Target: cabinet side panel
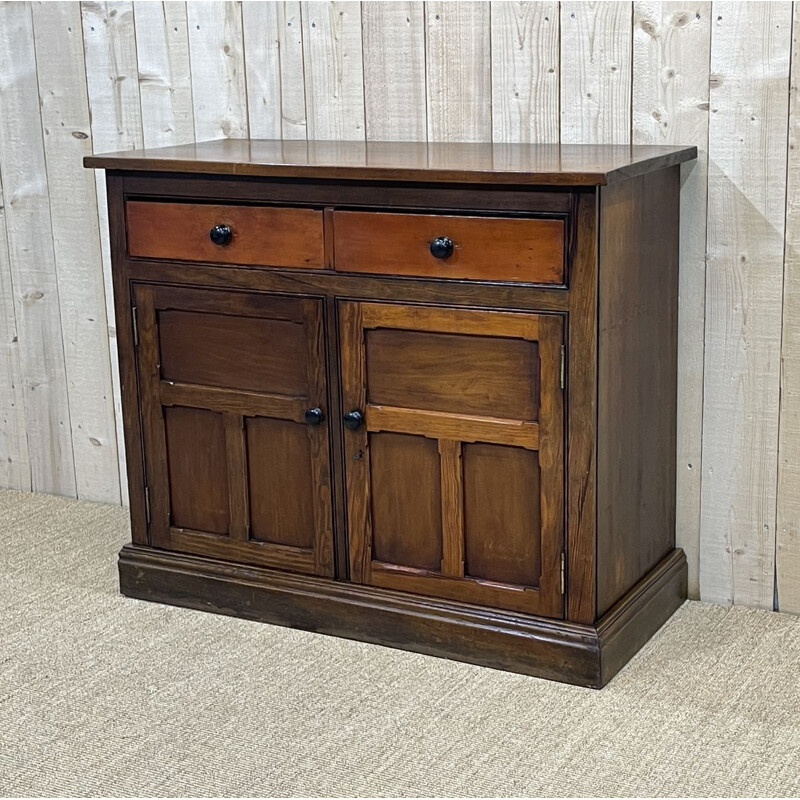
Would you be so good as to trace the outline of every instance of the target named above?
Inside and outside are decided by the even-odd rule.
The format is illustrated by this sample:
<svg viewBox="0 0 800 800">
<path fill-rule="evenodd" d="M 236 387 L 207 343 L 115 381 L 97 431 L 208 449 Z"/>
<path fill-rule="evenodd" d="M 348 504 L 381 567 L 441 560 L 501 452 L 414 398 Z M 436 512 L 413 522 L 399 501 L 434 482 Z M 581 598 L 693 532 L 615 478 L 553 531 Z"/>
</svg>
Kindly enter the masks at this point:
<svg viewBox="0 0 800 800">
<path fill-rule="evenodd" d="M 597 532 L 598 614 L 604 613 L 675 546 L 675 504 L 677 396 L 677 332 L 679 168 L 671 168 L 604 188 L 601 192 L 598 357 L 598 528 Z"/>
</svg>

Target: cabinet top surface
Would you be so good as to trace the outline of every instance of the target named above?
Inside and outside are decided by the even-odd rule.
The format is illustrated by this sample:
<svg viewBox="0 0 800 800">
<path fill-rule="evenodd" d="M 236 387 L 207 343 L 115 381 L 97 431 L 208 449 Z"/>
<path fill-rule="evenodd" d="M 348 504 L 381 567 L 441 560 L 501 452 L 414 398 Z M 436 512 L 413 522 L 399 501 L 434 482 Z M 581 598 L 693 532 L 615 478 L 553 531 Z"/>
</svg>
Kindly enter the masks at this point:
<svg viewBox="0 0 800 800">
<path fill-rule="evenodd" d="M 260 177 L 415 181 L 570 186 L 599 186 L 668 167 L 697 158 L 697 148 L 648 145 L 566 145 L 553 144 L 313 141 L 224 139 L 169 147 L 125 151 L 87 156 L 84 160 L 85 167 L 120 170 L 254 176 Z"/>
</svg>

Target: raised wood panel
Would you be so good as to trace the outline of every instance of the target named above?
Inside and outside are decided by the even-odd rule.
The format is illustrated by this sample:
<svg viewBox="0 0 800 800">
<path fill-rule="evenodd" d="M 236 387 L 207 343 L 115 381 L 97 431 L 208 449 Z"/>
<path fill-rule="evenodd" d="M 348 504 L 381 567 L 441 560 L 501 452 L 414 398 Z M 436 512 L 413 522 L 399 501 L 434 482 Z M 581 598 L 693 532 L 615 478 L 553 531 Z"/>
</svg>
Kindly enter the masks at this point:
<svg viewBox="0 0 800 800">
<path fill-rule="evenodd" d="M 249 418 L 245 422 L 251 520 L 250 537 L 256 540 L 310 549 L 314 544 L 314 490 L 312 476 L 309 434 L 305 425 L 279 419 Z"/>
<path fill-rule="evenodd" d="M 539 463 L 536 452 L 494 444 L 475 443 L 463 445 L 463 476 L 465 555 L 465 575 L 499 583 L 537 587 L 541 568 L 540 489 Z"/>
<path fill-rule="evenodd" d="M 372 558 L 378 561 L 425 570 L 439 571 L 442 559 L 442 520 L 439 455 L 436 441 L 419 436 L 390 433 L 374 433 L 369 435 L 372 536 Z"/>
<path fill-rule="evenodd" d="M 535 343 L 522 340 L 386 329 L 369 330 L 366 335 L 366 357 L 370 366 L 367 376 L 367 399 L 370 404 L 401 407 L 531 421 L 538 418 L 538 350 Z"/>
<path fill-rule="evenodd" d="M 167 203 L 144 201 L 128 201 L 126 207 L 129 253 L 134 257 L 183 261 L 203 261 L 212 263 L 319 268 L 323 266 L 324 254 L 322 212 L 312 209 L 217 205 L 213 204 Z M 227 245 L 216 245 L 209 237 L 210 230 L 216 225 L 226 225 L 231 229 L 232 239 Z"/>
<path fill-rule="evenodd" d="M 273 394 L 304 395 L 308 392 L 305 358 L 305 333 L 302 325 L 293 322 L 174 310 L 164 310 L 159 313 L 161 373 L 164 380 Z"/>
<path fill-rule="evenodd" d="M 446 308 L 415 309 L 411 306 L 343 302 L 339 305 L 343 408 L 363 410 L 366 422 L 356 430 L 344 430 L 351 579 L 356 582 L 551 616 L 563 615 L 561 576 L 564 522 L 563 403 L 560 382 L 563 331 L 560 317 Z M 474 335 L 480 320 L 489 315 L 495 337 Z M 448 349 L 455 339 L 464 350 L 462 359 Z M 506 361 L 516 350 L 525 353 L 521 364 Z M 516 381 L 507 394 L 495 390 L 507 380 Z M 496 348 L 487 360 L 482 357 L 483 346 Z M 485 416 L 471 416 L 464 410 L 477 410 Z M 391 400 L 394 406 L 380 405 L 378 400 Z M 436 356 L 424 362 L 429 350 Z"/>
<path fill-rule="evenodd" d="M 138 285 L 134 292 L 139 334 L 137 351 L 147 490 L 150 511 L 149 542 L 155 546 L 235 561 L 330 576 L 334 573 L 332 486 L 328 428 L 326 364 L 320 301 L 258 294 Z M 308 425 L 304 411 L 316 405 L 322 409 L 322 419 Z"/>
<path fill-rule="evenodd" d="M 491 217 L 459 217 L 440 215 L 396 214 L 344 211 L 334 211 L 335 269 L 346 271 L 411 275 L 441 278 L 460 278 L 538 283 L 564 283 L 565 255 L 564 221 L 560 220 L 518 219 Z M 432 256 L 430 243 L 438 237 L 448 237 L 453 245 L 453 254 L 443 259 Z"/>
<path fill-rule="evenodd" d="M 225 431 L 223 414 L 191 408 L 171 407 L 164 410 L 164 419 L 169 485 L 170 520 L 174 527 L 192 529 L 223 535 L 230 533 L 230 522 Z"/>
</svg>

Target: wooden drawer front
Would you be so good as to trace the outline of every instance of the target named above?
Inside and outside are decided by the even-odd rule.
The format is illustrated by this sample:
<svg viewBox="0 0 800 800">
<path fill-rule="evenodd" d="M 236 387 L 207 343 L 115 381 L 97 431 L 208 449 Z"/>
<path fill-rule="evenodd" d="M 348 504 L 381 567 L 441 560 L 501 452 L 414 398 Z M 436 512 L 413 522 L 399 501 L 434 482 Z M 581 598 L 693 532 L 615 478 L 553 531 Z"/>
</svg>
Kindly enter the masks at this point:
<svg viewBox="0 0 800 800">
<path fill-rule="evenodd" d="M 343 302 L 339 305 L 342 354 L 342 392 L 345 414 L 360 413 L 344 432 L 351 581 L 558 618 L 563 612 L 560 571 L 563 542 L 563 402 L 560 375 L 563 322 L 558 316 L 448 308 L 429 308 L 362 302 Z"/>
<path fill-rule="evenodd" d="M 324 266 L 324 242 L 322 212 L 312 209 L 155 202 L 151 201 L 127 201 L 128 248 L 130 256 L 142 258 L 262 266 L 320 268 Z M 208 233 L 217 225 L 227 225 L 233 235 L 229 244 L 219 245 L 212 242 Z"/>
<path fill-rule="evenodd" d="M 137 285 L 134 293 L 139 334 L 137 348 L 145 458 L 151 513 L 149 543 L 161 548 L 300 572 L 332 576 L 333 558 L 327 394 L 322 328 L 322 306 L 319 300 L 200 289 Z"/>
<path fill-rule="evenodd" d="M 345 271 L 431 277 L 557 284 L 564 284 L 565 242 L 564 220 L 496 217 L 476 217 L 345 211 L 336 211 L 334 215 L 334 253 L 335 269 Z M 448 237 L 453 243 L 453 254 L 446 258 L 438 258 L 431 254 L 430 242 L 439 237 Z"/>
</svg>

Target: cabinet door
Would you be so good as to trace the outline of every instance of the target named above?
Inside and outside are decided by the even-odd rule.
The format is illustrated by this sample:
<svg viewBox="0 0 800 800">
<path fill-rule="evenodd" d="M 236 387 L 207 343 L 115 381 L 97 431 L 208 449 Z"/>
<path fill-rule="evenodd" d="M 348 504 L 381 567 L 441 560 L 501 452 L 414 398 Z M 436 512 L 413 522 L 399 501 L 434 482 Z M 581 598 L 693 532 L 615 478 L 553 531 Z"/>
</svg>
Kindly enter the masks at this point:
<svg viewBox="0 0 800 800">
<path fill-rule="evenodd" d="M 321 301 L 236 292 L 138 285 L 134 293 L 138 326 L 138 361 L 150 514 L 150 542 L 157 547 L 321 575 L 333 575 L 332 521 L 326 381 Z"/>
<path fill-rule="evenodd" d="M 556 618 L 563 615 L 562 564 L 564 515 L 563 500 L 563 400 L 561 386 L 563 323 L 561 316 L 350 302 L 341 302 L 339 311 L 345 429 L 344 433 L 351 581 Z"/>
</svg>

